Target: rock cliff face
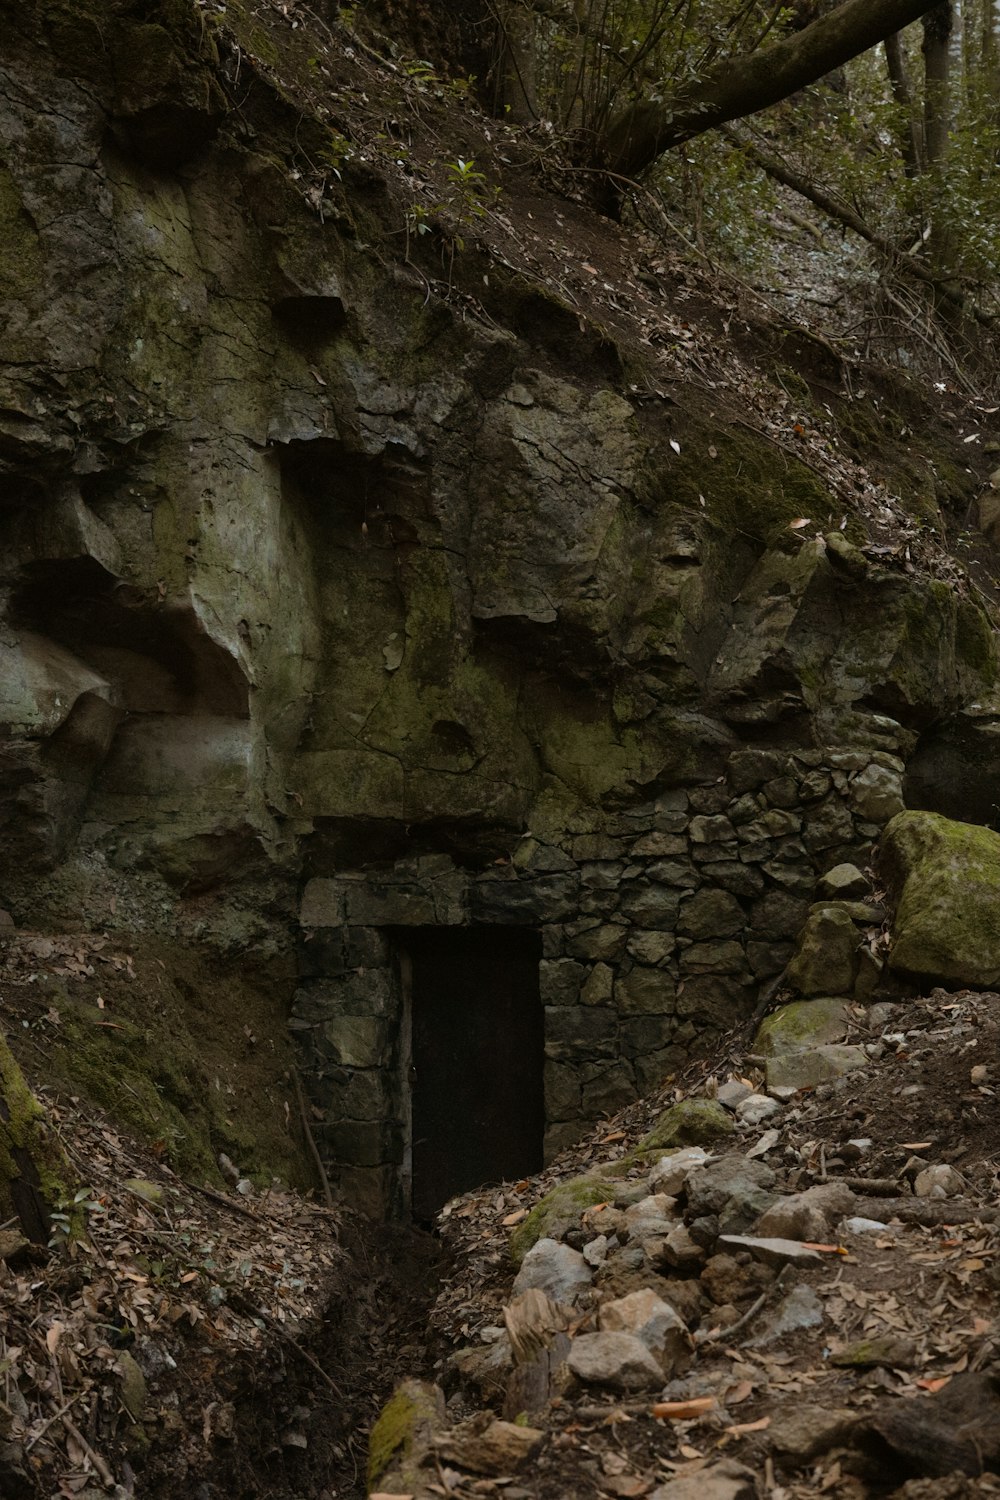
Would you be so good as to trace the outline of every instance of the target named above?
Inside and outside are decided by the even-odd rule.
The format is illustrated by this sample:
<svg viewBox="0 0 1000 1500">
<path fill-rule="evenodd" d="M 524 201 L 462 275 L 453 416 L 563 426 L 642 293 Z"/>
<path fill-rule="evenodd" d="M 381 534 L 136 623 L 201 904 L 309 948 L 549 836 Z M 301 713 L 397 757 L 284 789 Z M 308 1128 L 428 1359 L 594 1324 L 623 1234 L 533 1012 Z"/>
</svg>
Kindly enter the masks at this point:
<svg viewBox="0 0 1000 1500">
<path fill-rule="evenodd" d="M 344 1191 L 377 1211 L 402 1205 L 410 1172 L 407 929 L 512 925 L 540 933 L 547 1152 L 666 1075 L 711 1033 L 736 1022 L 787 960 L 821 874 L 865 853 L 902 802 L 907 764 L 921 806 L 935 765 L 962 737 L 917 741 L 926 730 L 989 703 L 997 668 L 993 628 L 980 607 L 949 581 L 880 566 L 858 521 L 804 541 L 788 522 L 834 511 L 815 471 L 722 422 L 678 453 L 659 403 L 641 401 L 614 345 L 582 330 L 569 308 L 497 272 L 491 319 L 465 318 L 463 301 L 434 299 L 404 255 L 398 215 L 383 181 L 358 170 L 310 202 L 299 166 L 324 134 L 269 77 L 253 17 L 168 3 L 26 1 L 7 17 L 0 80 L 1 451 L 4 503 L 0 796 L 4 828 L 0 897 L 20 925 L 94 925 L 202 936 L 224 947 L 299 948 L 301 983 L 286 995 L 311 1095 L 326 1116 L 319 1143 Z"/>
</svg>

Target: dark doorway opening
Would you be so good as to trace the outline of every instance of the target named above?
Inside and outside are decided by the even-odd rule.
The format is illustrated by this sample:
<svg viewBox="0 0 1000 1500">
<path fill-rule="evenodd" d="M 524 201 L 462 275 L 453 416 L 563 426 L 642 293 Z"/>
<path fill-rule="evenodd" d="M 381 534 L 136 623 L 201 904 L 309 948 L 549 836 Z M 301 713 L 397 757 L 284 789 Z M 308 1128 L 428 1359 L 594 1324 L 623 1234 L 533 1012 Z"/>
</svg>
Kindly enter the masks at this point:
<svg viewBox="0 0 1000 1500">
<path fill-rule="evenodd" d="M 412 1123 L 410 1169 L 412 1213 L 418 1221 L 429 1222 L 450 1197 L 489 1182 L 517 1178 L 540 1170 L 543 1163 L 543 1012 L 539 989 L 540 936 L 520 929 L 475 927 L 410 929 L 400 935 L 408 978 Z"/>
</svg>

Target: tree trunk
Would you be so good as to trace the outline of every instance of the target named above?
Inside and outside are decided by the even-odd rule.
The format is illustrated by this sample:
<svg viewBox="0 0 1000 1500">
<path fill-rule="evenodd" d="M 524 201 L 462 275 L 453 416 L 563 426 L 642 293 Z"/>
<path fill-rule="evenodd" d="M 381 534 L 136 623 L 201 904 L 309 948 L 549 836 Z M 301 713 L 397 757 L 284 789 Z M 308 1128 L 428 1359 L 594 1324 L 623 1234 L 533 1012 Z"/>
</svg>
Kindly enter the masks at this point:
<svg viewBox="0 0 1000 1500">
<path fill-rule="evenodd" d="M 924 128 L 924 154 L 927 167 L 932 168 L 942 161 L 946 150 L 950 129 L 949 90 L 950 64 L 950 41 L 953 25 L 953 13 L 951 0 L 944 0 L 925 15 L 922 22 L 923 34 L 922 50 L 925 64 Z"/>
<path fill-rule="evenodd" d="M 514 0 L 507 0 L 498 7 L 502 52 L 500 101 L 507 118 L 514 124 L 530 124 L 538 119 L 536 83 L 536 54 L 535 19 L 531 10 Z"/>
<path fill-rule="evenodd" d="M 921 16 L 927 10 L 926 0 L 848 0 L 801 31 L 752 53 L 724 58 L 710 68 L 701 79 L 659 103 L 638 101 L 613 120 L 599 146 L 599 165 L 613 175 L 631 179 L 653 163 L 664 152 L 709 129 L 769 107 L 839 67 Z"/>
<path fill-rule="evenodd" d="M 900 132 L 900 149 L 907 177 L 916 177 L 922 169 L 919 132 L 913 104 L 913 99 L 903 55 L 900 34 L 896 32 L 887 36 L 884 43 L 889 80 L 894 100 L 899 108 L 901 117 Z"/>
<path fill-rule="evenodd" d="M 47 1125 L 44 1111 L 33 1096 L 5 1039 L 0 1035 L 0 1221 L 17 1220 L 26 1238 L 36 1244 L 48 1244 L 52 1229 L 51 1214 L 57 1203 L 71 1196 L 72 1171 L 55 1135 Z"/>
<path fill-rule="evenodd" d="M 949 88 L 950 80 L 950 44 L 953 25 L 953 10 L 951 0 L 943 0 L 924 16 L 922 49 L 925 64 L 924 121 L 924 162 L 930 185 L 928 253 L 936 276 L 945 278 L 953 260 L 953 243 L 946 217 L 941 210 L 941 190 L 951 124 Z"/>
</svg>

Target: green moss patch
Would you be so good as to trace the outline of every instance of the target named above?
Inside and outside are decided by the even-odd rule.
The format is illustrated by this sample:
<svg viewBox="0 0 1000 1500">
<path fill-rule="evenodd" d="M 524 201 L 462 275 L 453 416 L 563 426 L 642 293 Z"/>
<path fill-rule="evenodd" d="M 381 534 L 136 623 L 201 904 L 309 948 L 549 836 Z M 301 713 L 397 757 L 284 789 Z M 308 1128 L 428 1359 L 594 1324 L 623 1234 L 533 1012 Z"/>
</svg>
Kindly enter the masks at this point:
<svg viewBox="0 0 1000 1500">
<path fill-rule="evenodd" d="M 566 1231 L 578 1226 L 581 1214 L 589 1207 L 613 1200 L 617 1193 L 617 1186 L 607 1179 L 590 1176 L 582 1176 L 559 1185 L 543 1197 L 511 1235 L 510 1254 L 515 1265 L 519 1266 L 530 1249 L 542 1238 L 561 1238 Z"/>
<path fill-rule="evenodd" d="M 663 1112 L 653 1128 L 639 1143 L 636 1152 L 644 1154 L 667 1151 L 686 1146 L 705 1146 L 734 1134 L 735 1126 L 733 1118 L 717 1100 L 692 1098 L 680 1101 Z"/>
<path fill-rule="evenodd" d="M 991 988 L 1000 982 L 1000 835 L 987 828 L 953 821 L 931 812 L 908 811 L 899 814 L 886 826 L 881 855 L 881 872 L 897 902 L 889 966 L 894 973 L 925 983 L 935 983 L 950 988 Z"/>
<path fill-rule="evenodd" d="M 215 951 L 148 940 L 124 954 L 106 946 L 98 949 L 104 961 L 87 951 L 88 938 L 81 936 L 79 953 L 95 972 L 87 980 L 50 972 L 39 974 L 33 983 L 2 982 L 0 996 L 14 1020 L 7 1023 L 13 1051 L 30 1076 L 41 1076 L 58 1091 L 82 1097 L 105 1110 L 115 1122 L 149 1144 L 184 1177 L 218 1180 L 218 1155 L 224 1151 L 240 1170 L 266 1187 L 274 1175 L 294 1185 L 309 1186 L 310 1178 L 296 1133 L 300 1126 L 291 1070 L 293 1056 L 280 1001 L 282 984 L 292 985 L 278 964 L 256 973 L 236 961 L 225 963 Z"/>
</svg>

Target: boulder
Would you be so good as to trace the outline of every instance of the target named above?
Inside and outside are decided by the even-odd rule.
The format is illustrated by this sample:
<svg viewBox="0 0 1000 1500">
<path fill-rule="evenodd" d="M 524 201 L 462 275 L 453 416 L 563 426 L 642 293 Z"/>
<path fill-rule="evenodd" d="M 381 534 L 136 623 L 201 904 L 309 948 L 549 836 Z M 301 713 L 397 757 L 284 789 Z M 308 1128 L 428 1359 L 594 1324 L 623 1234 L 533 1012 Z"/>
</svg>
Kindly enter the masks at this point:
<svg viewBox="0 0 1000 1500">
<path fill-rule="evenodd" d="M 738 1233 L 750 1227 L 775 1200 L 775 1173 L 762 1162 L 749 1160 L 737 1155 L 730 1155 L 703 1168 L 693 1170 L 688 1177 L 687 1190 L 689 1215 L 693 1220 L 713 1215 L 718 1217 L 722 1233 Z"/>
<path fill-rule="evenodd" d="M 862 899 L 870 894 L 870 884 L 868 879 L 854 864 L 843 863 L 836 866 L 820 878 L 817 887 L 820 897 L 826 900 L 845 900 Z"/>
<path fill-rule="evenodd" d="M 692 1474 L 673 1479 L 653 1491 L 648 1500 L 757 1500 L 761 1492 L 758 1482 L 751 1470 L 732 1459 L 727 1459 Z"/>
<path fill-rule="evenodd" d="M 741 1122 L 751 1127 L 757 1126 L 767 1119 L 780 1112 L 781 1106 L 777 1100 L 766 1095 L 756 1094 L 751 1094 L 737 1106 L 736 1113 Z"/>
<path fill-rule="evenodd" d="M 735 1255 L 741 1251 L 747 1251 L 753 1258 L 773 1267 L 779 1267 L 787 1264 L 802 1265 L 821 1262 L 822 1258 L 818 1252 L 807 1248 L 800 1242 L 788 1239 L 730 1234 L 724 1234 L 718 1239 L 721 1251 Z"/>
<path fill-rule="evenodd" d="M 785 1096 L 779 1092 L 790 1088 L 796 1091 L 816 1087 L 822 1083 L 831 1081 L 867 1064 L 868 1057 L 860 1046 L 830 1044 L 772 1058 L 767 1061 L 767 1087 L 781 1097 Z"/>
<path fill-rule="evenodd" d="M 848 994 L 853 990 L 857 965 L 858 932 L 849 914 L 835 904 L 812 910 L 798 937 L 795 951 L 785 970 L 785 985 L 805 997 Z"/>
<path fill-rule="evenodd" d="M 716 1099 L 690 1098 L 678 1102 L 663 1112 L 650 1132 L 640 1141 L 638 1150 L 644 1153 L 676 1147 L 706 1145 L 734 1134 L 735 1125 L 731 1116 Z"/>
<path fill-rule="evenodd" d="M 522 1222 L 513 1230 L 510 1240 L 510 1254 L 515 1266 L 520 1266 L 529 1250 L 542 1238 L 560 1239 L 568 1230 L 579 1227 L 582 1215 L 586 1209 L 601 1203 L 613 1202 L 618 1191 L 617 1185 L 607 1180 L 592 1176 L 580 1176 L 558 1185 L 541 1199 Z"/>
<path fill-rule="evenodd" d="M 615 1391 L 626 1392 L 656 1389 L 665 1383 L 661 1367 L 646 1345 L 634 1334 L 615 1331 L 602 1331 L 578 1336 L 572 1341 L 567 1359 L 568 1368 L 577 1379 L 586 1384 L 601 1386 Z"/>
<path fill-rule="evenodd" d="M 831 1226 L 855 1207 L 854 1193 L 843 1184 L 830 1183 L 820 1185 L 778 1200 L 761 1217 L 756 1226 L 757 1235 L 768 1237 L 776 1237 L 804 1241 L 822 1241 L 828 1236 Z"/>
<path fill-rule="evenodd" d="M 630 1333 L 639 1339 L 651 1352 L 667 1378 L 683 1372 L 691 1362 L 694 1346 L 685 1324 L 675 1310 L 650 1289 L 641 1289 L 621 1298 L 606 1303 L 600 1308 L 599 1325 L 601 1331 Z"/>
<path fill-rule="evenodd" d="M 560 1303 L 571 1303 L 578 1294 L 591 1284 L 592 1272 L 582 1255 L 568 1246 L 549 1238 L 542 1238 L 525 1255 L 513 1286 L 514 1297 L 533 1289 L 541 1290 L 554 1301 Z"/>
<path fill-rule="evenodd" d="M 690 1147 L 681 1149 L 661 1158 L 649 1175 L 649 1184 L 653 1193 L 674 1196 L 680 1193 L 691 1170 L 707 1163 L 710 1159 L 709 1155 L 702 1147 Z"/>
<path fill-rule="evenodd" d="M 889 965 L 891 972 L 918 981 L 956 989 L 964 987 L 987 989 L 1000 984 L 1000 835 L 984 827 L 955 822 L 934 813 L 908 810 L 891 819 L 882 842 L 881 871 L 896 905 Z"/>
</svg>

